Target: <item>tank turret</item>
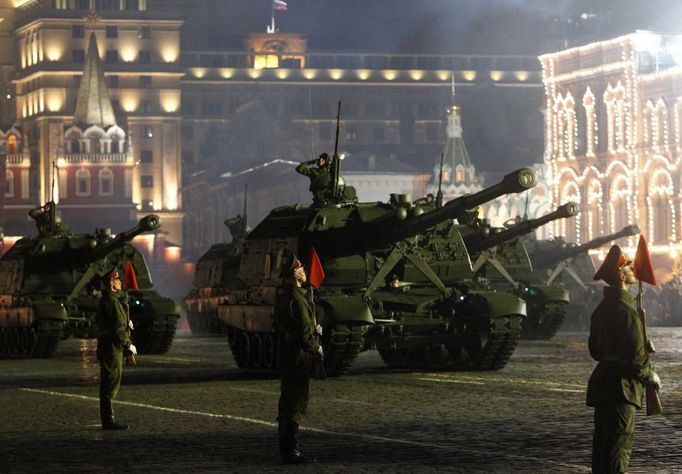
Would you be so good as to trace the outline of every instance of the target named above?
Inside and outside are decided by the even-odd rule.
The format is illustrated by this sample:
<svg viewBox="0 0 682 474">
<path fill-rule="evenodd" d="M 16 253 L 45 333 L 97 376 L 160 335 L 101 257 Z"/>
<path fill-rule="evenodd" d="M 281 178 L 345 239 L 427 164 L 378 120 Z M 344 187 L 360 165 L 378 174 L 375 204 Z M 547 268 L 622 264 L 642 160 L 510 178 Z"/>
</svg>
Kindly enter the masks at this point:
<svg viewBox="0 0 682 474">
<path fill-rule="evenodd" d="M 494 247 L 502 243 L 527 234 L 548 223 L 559 219 L 572 217 L 578 214 L 580 210 L 577 203 L 570 202 L 558 207 L 555 211 L 535 219 L 526 220 L 516 224 L 506 229 L 491 233 L 487 233 L 485 236 L 474 234 L 465 237 L 465 242 L 470 252 L 475 253 Z"/>
<path fill-rule="evenodd" d="M 568 245 L 558 248 L 548 248 L 532 253 L 531 257 L 535 268 L 542 268 L 551 267 L 562 261 L 570 259 L 594 249 L 604 246 L 610 242 L 621 238 L 633 236 L 641 232 L 639 225 L 633 224 L 625 227 L 618 232 L 604 236 L 598 237 L 583 244 L 579 245 Z"/>
<path fill-rule="evenodd" d="M 471 209 L 493 200 L 505 194 L 518 193 L 528 190 L 537 184 L 537 179 L 534 171 L 528 168 L 523 168 L 507 175 L 497 184 L 470 195 L 465 195 L 450 201 L 441 207 L 426 211 L 421 207 L 415 207 L 411 215 L 406 207 L 400 206 L 393 211 L 369 223 L 374 242 L 379 243 L 393 242 L 417 235 L 442 222 L 463 216 Z"/>
<path fill-rule="evenodd" d="M 113 238 L 108 230 L 99 229 L 93 234 L 74 234 L 58 222 L 55 203 L 31 210 L 31 217 L 35 218 L 38 226 L 38 236 L 22 238 L 0 258 L 0 319 L 12 322 L 9 326 L 0 328 L 0 347 L 0 356 L 49 357 L 54 353 L 59 339 L 69 337 L 91 338 L 96 336 L 95 315 L 99 299 L 100 277 L 115 268 L 126 275 L 125 281 L 136 281 L 135 288 L 128 288 L 127 294 L 130 301 L 130 318 L 136 324 L 132 335 L 134 343 L 142 353 L 163 353 L 169 349 L 173 339 L 179 314 L 177 304 L 154 291 L 148 268 L 141 254 L 130 242 L 138 234 L 160 228 L 160 218 L 155 215 L 146 216 L 134 227 L 118 234 Z"/>
</svg>

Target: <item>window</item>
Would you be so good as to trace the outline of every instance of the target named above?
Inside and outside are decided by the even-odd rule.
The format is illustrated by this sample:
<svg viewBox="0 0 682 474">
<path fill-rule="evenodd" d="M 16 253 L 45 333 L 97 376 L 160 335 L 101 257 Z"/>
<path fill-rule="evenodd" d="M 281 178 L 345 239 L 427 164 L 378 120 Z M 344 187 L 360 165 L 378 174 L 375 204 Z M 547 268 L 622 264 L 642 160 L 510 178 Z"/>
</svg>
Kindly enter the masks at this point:
<svg viewBox="0 0 682 474">
<path fill-rule="evenodd" d="M 81 149 L 80 140 L 76 139 L 72 139 L 70 142 L 70 152 L 73 154 L 79 154 L 81 153 Z"/>
<path fill-rule="evenodd" d="M 107 84 L 108 87 L 113 88 L 117 88 L 119 85 L 119 76 L 115 75 L 108 75 L 110 76 L 106 76 Z"/>
<path fill-rule="evenodd" d="M 138 39 L 150 39 L 151 37 L 151 28 L 148 26 L 143 26 L 139 28 L 138 33 Z"/>
<path fill-rule="evenodd" d="M 148 100 L 140 100 L 140 112 L 143 113 L 151 113 L 152 111 L 151 102 Z"/>
<path fill-rule="evenodd" d="M 12 170 L 6 170 L 6 174 L 5 195 L 7 197 L 13 197 L 14 195 L 14 187 L 15 179 L 14 174 Z"/>
<path fill-rule="evenodd" d="M 151 52 L 147 50 L 139 50 L 138 62 L 142 64 L 147 64 L 151 63 Z"/>
<path fill-rule="evenodd" d="M 7 140 L 7 153 L 10 154 L 15 154 L 18 152 L 17 149 L 17 138 L 14 134 L 10 134 Z"/>
<path fill-rule="evenodd" d="M 141 76 L 140 75 L 139 80 L 140 87 L 146 88 L 151 87 L 152 83 L 152 77 L 150 76 Z"/>
<path fill-rule="evenodd" d="M 375 126 L 372 131 L 373 141 L 381 143 L 385 141 L 385 130 L 384 128 L 379 126 Z"/>
<path fill-rule="evenodd" d="M 188 140 L 192 140 L 194 137 L 194 129 L 192 125 L 191 124 L 187 124 L 182 126 L 182 138 Z"/>
<path fill-rule="evenodd" d="M 74 49 L 76 50 L 72 50 L 72 58 L 73 62 L 78 63 L 83 63 L 85 59 L 85 51 L 82 49 Z"/>
<path fill-rule="evenodd" d="M 87 169 L 81 168 L 76 173 L 76 196 L 90 196 L 90 173 Z"/>
<path fill-rule="evenodd" d="M 142 175 L 141 178 L 141 187 L 144 188 L 152 188 L 153 186 L 153 176 L 151 175 Z"/>
<path fill-rule="evenodd" d="M 143 137 L 149 139 L 153 138 L 153 127 L 151 126 L 144 126 L 143 129 Z"/>
<path fill-rule="evenodd" d="M 120 142 L 118 138 L 119 137 L 114 137 L 110 143 L 110 153 L 112 154 L 116 154 L 120 153 Z"/>
<path fill-rule="evenodd" d="M 107 63 L 117 63 L 118 61 L 118 50 L 107 50 L 106 53 L 105 59 Z"/>
<path fill-rule="evenodd" d="M 106 26 L 105 29 L 105 34 L 106 38 L 118 38 L 118 30 L 117 26 Z"/>
<path fill-rule="evenodd" d="M 142 150 L 140 156 L 140 162 L 143 163 L 153 163 L 153 151 L 151 150 Z"/>
<path fill-rule="evenodd" d="M 75 38 L 84 38 L 84 36 L 85 30 L 83 25 L 73 25 L 72 28 L 72 37 Z"/>
<path fill-rule="evenodd" d="M 99 194 L 102 196 L 113 196 L 113 184 L 114 186 L 113 178 L 113 173 L 110 169 L 106 168 L 99 171 Z"/>
</svg>

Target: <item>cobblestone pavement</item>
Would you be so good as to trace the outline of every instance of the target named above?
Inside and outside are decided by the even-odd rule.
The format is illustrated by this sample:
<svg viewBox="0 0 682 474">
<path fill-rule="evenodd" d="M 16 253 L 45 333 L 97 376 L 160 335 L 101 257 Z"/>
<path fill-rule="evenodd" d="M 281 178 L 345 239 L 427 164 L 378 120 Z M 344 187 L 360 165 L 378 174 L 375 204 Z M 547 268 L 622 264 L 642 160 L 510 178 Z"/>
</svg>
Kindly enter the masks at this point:
<svg viewBox="0 0 682 474">
<path fill-rule="evenodd" d="M 586 333 L 560 333 L 553 341 L 522 341 L 509 364 L 503 370 L 488 372 L 441 372 L 388 370 L 375 351 L 362 354 L 348 376 L 312 382 L 310 412 L 300 436 L 304 449 L 317 457 L 318 463 L 288 470 L 299 472 L 409 472 L 510 473 L 588 472 L 592 426 L 592 410 L 584 405 L 585 383 L 593 365 L 586 351 Z M 195 338 L 187 336 L 177 338 L 169 354 L 162 356 L 141 356 L 138 367 L 126 369 L 120 396 L 114 406 L 119 418 L 133 425 L 128 432 L 103 432 L 99 430 L 95 341 L 64 340 L 54 358 L 49 360 L 0 360 L 0 472 L 287 472 L 278 462 L 275 417 L 279 386 L 276 379 L 239 373 L 223 338 Z M 682 472 L 682 328 L 654 328 L 649 331 L 657 346 L 655 365 L 665 384 L 661 393 L 665 417 L 647 417 L 639 412 L 631 472 Z"/>
</svg>

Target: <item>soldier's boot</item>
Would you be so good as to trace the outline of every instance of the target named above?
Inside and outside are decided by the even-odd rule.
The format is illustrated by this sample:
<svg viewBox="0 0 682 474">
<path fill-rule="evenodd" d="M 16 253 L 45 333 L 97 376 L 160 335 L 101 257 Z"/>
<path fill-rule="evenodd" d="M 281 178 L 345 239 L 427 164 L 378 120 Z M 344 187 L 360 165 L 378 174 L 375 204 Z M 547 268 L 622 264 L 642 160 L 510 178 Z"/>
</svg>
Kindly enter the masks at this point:
<svg viewBox="0 0 682 474">
<path fill-rule="evenodd" d="M 101 425 L 103 430 L 124 430 L 128 429 L 128 425 L 124 423 L 120 423 L 115 420 L 111 399 L 107 398 L 100 398 L 100 411 Z"/>
<path fill-rule="evenodd" d="M 297 436 L 298 424 L 288 420 L 283 422 L 283 430 L 282 441 L 280 441 L 280 450 L 282 454 L 281 460 L 283 464 L 300 464 L 308 462 L 306 458 L 301 453 L 297 448 L 298 443 Z"/>
<path fill-rule="evenodd" d="M 279 417 L 278 419 L 278 441 L 280 454 L 282 463 L 285 463 L 286 461 L 289 450 L 287 432 L 287 422 Z"/>
</svg>

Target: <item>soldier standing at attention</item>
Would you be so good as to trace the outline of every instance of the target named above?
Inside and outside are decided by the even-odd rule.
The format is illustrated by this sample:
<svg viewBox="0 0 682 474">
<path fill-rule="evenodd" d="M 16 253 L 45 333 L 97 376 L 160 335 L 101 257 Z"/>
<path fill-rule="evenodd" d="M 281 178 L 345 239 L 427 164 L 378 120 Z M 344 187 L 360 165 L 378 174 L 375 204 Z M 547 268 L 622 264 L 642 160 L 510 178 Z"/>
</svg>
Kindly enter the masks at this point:
<svg viewBox="0 0 682 474">
<path fill-rule="evenodd" d="M 315 358 L 322 358 L 323 351 L 318 339 L 321 329 L 316 323 L 314 313 L 306 297 L 306 293 L 302 286 L 308 278 L 300 261 L 293 254 L 290 262 L 285 268 L 284 285 L 279 289 L 275 309 L 275 324 L 281 379 L 281 392 L 278 407 L 278 437 L 282 464 L 296 464 L 308 462 L 299 450 L 298 435 L 299 426 L 306 415 L 309 397 L 309 382 Z"/>
<path fill-rule="evenodd" d="M 322 206 L 331 194 L 332 189 L 329 154 L 325 153 L 321 153 L 317 159 L 301 163 L 296 168 L 297 172 L 310 178 L 310 185 L 309 189 L 313 194 L 313 204 Z"/>
<path fill-rule="evenodd" d="M 631 455 L 635 422 L 635 410 L 641 408 L 644 392 L 644 385 L 653 385 L 660 388 L 660 377 L 651 369 L 645 349 L 643 327 L 636 306 L 636 296 L 627 290 L 628 286 L 636 282 L 630 260 L 626 258 L 619 246 L 613 245 L 595 276 L 594 280 L 603 280 L 609 285 L 604 288 L 604 297 L 591 316 L 591 326 L 588 344 L 590 354 L 598 363 L 590 377 L 587 390 L 587 405 L 595 408 L 594 420 L 595 428 L 593 440 L 592 473 L 627 473 Z"/>
<path fill-rule="evenodd" d="M 126 424 L 117 422 L 114 417 L 112 402 L 119 392 L 121 382 L 123 359 L 125 355 L 129 364 L 134 364 L 134 356 L 138 353 L 129 336 L 130 323 L 127 312 L 119 298 L 122 286 L 118 271 L 113 271 L 106 275 L 101 298 L 97 309 L 96 320 L 98 328 L 97 358 L 100 364 L 100 385 L 99 389 L 101 422 L 103 430 L 123 430 L 129 428 Z"/>
</svg>

